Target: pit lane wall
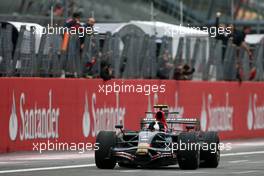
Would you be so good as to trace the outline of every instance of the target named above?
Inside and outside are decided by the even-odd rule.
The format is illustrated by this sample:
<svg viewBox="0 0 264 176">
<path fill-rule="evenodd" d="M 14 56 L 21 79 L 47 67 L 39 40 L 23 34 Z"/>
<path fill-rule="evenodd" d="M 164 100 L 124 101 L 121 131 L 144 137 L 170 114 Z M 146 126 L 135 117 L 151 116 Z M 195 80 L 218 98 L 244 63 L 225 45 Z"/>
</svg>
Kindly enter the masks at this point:
<svg viewBox="0 0 264 176">
<path fill-rule="evenodd" d="M 144 117 L 144 112 L 151 111 L 154 104 L 168 104 L 171 111 L 180 111 L 180 116 L 187 117 L 196 117 L 201 119 L 201 129 L 207 131 L 219 131 L 221 138 L 226 139 L 249 138 L 264 137 L 264 83 L 245 82 L 241 84 L 234 82 L 199 82 L 193 81 L 189 82 L 152 80 L 113 80 L 109 81 L 80 79 L 55 79 L 33 78 L 0 78 L 0 128 L 1 132 L 0 139 L 0 153 L 16 151 L 32 150 L 33 143 L 50 141 L 57 142 L 77 143 L 80 142 L 94 142 L 96 134 L 99 130 L 114 130 L 114 124 L 124 124 L 126 129 L 136 130 L 140 127 L 139 123 L 141 118 Z M 109 91 L 109 86 L 119 85 L 120 91 L 111 92 L 106 93 L 106 86 Z M 121 89 L 126 85 L 132 86 L 130 92 Z M 137 88 L 137 93 L 133 88 Z"/>
</svg>

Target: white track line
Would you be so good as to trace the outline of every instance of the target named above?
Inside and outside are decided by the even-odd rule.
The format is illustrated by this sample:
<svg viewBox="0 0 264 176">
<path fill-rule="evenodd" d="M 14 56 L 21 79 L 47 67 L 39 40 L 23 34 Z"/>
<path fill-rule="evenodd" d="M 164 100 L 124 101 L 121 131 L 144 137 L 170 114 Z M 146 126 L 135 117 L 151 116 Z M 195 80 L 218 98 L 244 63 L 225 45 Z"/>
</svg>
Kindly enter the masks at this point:
<svg viewBox="0 0 264 176">
<path fill-rule="evenodd" d="M 8 170 L 4 170 L 0 171 L 0 174 L 7 173 L 16 173 L 23 172 L 40 171 L 52 170 L 69 169 L 80 168 L 89 167 L 93 167 L 97 165 L 93 164 L 87 164 L 85 165 L 74 165 L 62 166 L 46 167 L 32 168 L 22 169 Z M 247 155 L 260 154 L 264 154 L 264 151 L 256 151 L 254 152 L 243 152 L 231 153 L 221 154 L 222 157 L 229 156 L 236 156 Z"/>
<path fill-rule="evenodd" d="M 264 162 L 263 160 L 259 161 L 250 161 L 246 163 L 255 164 L 263 164 Z"/>
<path fill-rule="evenodd" d="M 253 141 L 251 142 L 230 142 L 230 143 L 233 149 L 234 148 L 238 148 L 253 147 L 262 147 L 264 146 L 264 142 L 262 141 Z M 223 142 L 226 143 L 228 142 Z"/>
<path fill-rule="evenodd" d="M 65 153 L 61 154 L 28 154 L 14 155 L 10 155 L 0 156 L 0 162 L 9 161 L 24 161 L 41 160 L 64 160 L 81 159 L 94 158 L 94 154 L 92 153 L 85 154 L 73 153 L 75 154 L 71 153 L 67 154 L 68 153 Z"/>
<path fill-rule="evenodd" d="M 232 156 L 236 156 L 249 155 L 260 154 L 264 154 L 264 151 L 253 151 L 251 152 L 244 152 L 230 153 L 221 154 L 221 157 Z"/>
<path fill-rule="evenodd" d="M 8 170 L 4 170 L 0 171 L 0 174 L 9 173 L 15 173 L 24 172 L 39 171 L 54 170 L 67 169 L 80 168 L 89 167 L 93 167 L 96 165 L 94 164 L 87 164 L 85 165 L 74 165 L 62 166 L 46 167 L 32 168 L 22 169 Z"/>
<path fill-rule="evenodd" d="M 137 169 L 139 170 L 122 170 L 119 172 L 128 173 L 141 172 L 143 171 L 141 170 Z"/>
<path fill-rule="evenodd" d="M 249 170 L 251 171 L 244 171 L 236 172 L 232 172 L 232 174 L 247 174 L 254 173 L 258 173 L 260 171 L 255 171 L 251 170 L 253 171 Z"/>
<path fill-rule="evenodd" d="M 248 162 L 250 160 L 236 160 L 232 161 L 229 161 L 227 162 L 232 164 L 241 163 Z"/>
</svg>

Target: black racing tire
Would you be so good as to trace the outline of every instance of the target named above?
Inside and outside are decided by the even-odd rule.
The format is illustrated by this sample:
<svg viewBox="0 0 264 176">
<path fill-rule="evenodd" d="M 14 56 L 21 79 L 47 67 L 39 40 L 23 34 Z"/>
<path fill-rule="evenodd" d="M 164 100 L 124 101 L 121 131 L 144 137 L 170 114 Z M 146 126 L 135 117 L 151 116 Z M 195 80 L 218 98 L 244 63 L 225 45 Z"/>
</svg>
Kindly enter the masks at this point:
<svg viewBox="0 0 264 176">
<path fill-rule="evenodd" d="M 200 160 L 200 151 L 199 140 L 197 134 L 194 132 L 184 132 L 180 134 L 178 138 L 178 149 L 177 154 L 178 158 L 178 162 L 180 169 L 187 170 L 194 170 L 198 168 L 199 168 Z M 182 150 L 180 146 L 181 144 L 184 145 L 189 146 L 189 147 L 185 149 L 186 150 Z M 192 147 L 190 147 L 191 146 L 192 144 Z"/>
<path fill-rule="evenodd" d="M 210 147 L 203 148 L 205 147 L 202 147 L 201 153 L 201 157 L 202 163 L 201 161 L 200 167 L 209 168 L 217 168 L 219 164 L 220 160 L 220 153 L 219 144 L 220 140 L 217 132 L 205 132 L 203 137 L 204 139 L 204 144 Z"/>
<path fill-rule="evenodd" d="M 114 168 L 116 164 L 116 160 L 115 159 L 112 155 L 111 150 L 116 144 L 116 136 L 115 132 L 111 131 L 100 131 L 97 136 L 96 139 L 96 143 L 98 143 L 98 150 L 95 150 L 95 163 L 98 169 L 112 169 Z"/>
</svg>

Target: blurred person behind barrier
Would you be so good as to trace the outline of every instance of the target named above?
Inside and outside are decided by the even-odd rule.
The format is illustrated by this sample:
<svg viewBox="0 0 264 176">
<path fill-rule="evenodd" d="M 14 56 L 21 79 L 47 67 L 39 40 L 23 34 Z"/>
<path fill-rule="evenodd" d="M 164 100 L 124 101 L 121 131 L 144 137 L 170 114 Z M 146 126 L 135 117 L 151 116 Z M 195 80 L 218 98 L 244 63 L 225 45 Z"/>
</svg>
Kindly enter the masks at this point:
<svg viewBox="0 0 264 176">
<path fill-rule="evenodd" d="M 103 60 L 101 63 L 100 77 L 105 81 L 109 80 L 113 77 L 112 74 L 112 70 L 111 66 L 107 61 Z"/>
<path fill-rule="evenodd" d="M 94 67 L 95 67 L 97 62 L 96 63 L 96 58 L 97 57 L 93 56 L 90 61 L 89 61 L 84 65 L 83 76 L 86 78 L 93 78 L 96 73 Z"/>
<path fill-rule="evenodd" d="M 251 33 L 251 27 L 247 26 L 244 27 L 242 31 L 235 29 L 237 28 L 233 25 L 230 25 L 231 33 L 232 31 L 231 37 L 233 44 L 237 46 L 237 47 L 241 47 L 245 49 L 248 54 L 250 59 L 252 59 L 252 55 L 253 56 L 251 51 L 249 47 L 245 41 L 246 34 L 247 35 Z"/>
<path fill-rule="evenodd" d="M 94 18 L 90 17 L 87 19 L 87 21 L 84 26 L 86 28 L 90 28 L 92 32 L 93 30 L 94 32 L 94 26 L 96 22 Z"/>
<path fill-rule="evenodd" d="M 164 54 L 163 54 L 161 59 L 159 59 L 158 66 L 159 67 L 157 73 L 157 77 L 160 79 L 169 79 L 169 76 L 170 72 L 173 68 L 173 64 L 170 63 L 169 60 L 170 57 L 169 52 L 168 50 L 165 50 Z"/>
<path fill-rule="evenodd" d="M 85 31 L 85 35 L 91 35 L 95 34 L 94 26 L 96 21 L 95 20 L 94 18 L 90 17 L 86 20 L 88 21 L 83 25 Z M 84 48 L 84 42 L 81 47 L 82 48 Z"/>
<path fill-rule="evenodd" d="M 253 80 L 255 78 L 256 74 L 256 68 L 252 66 L 253 54 L 250 49 L 250 48 L 246 42 L 245 41 L 246 34 L 247 35 L 251 33 L 251 27 L 247 26 L 243 27 L 243 30 L 237 30 L 235 26 L 234 25 L 230 25 L 231 31 L 232 31 L 231 38 L 234 45 L 240 48 L 244 48 L 246 51 L 249 57 L 250 61 L 250 65 L 249 65 L 251 69 L 249 77 L 249 80 Z M 240 83 L 242 81 L 243 73 L 242 65 L 240 57 L 240 50 L 237 50 L 237 74 L 236 76 Z"/>
<path fill-rule="evenodd" d="M 77 12 L 76 12 L 74 13 L 73 13 L 72 17 L 67 19 L 65 23 L 65 27 L 70 28 L 68 29 L 74 28 L 78 28 L 82 26 L 80 22 L 81 18 L 81 13 Z"/>
<path fill-rule="evenodd" d="M 84 32 L 80 29 L 82 29 L 82 26 L 80 22 L 81 18 L 81 13 L 77 12 L 73 13 L 72 17 L 67 19 L 64 25 L 64 27 L 68 28 L 69 32 L 71 30 L 74 30 Z M 63 51 L 66 51 L 68 46 L 69 39 L 69 35 L 71 35 L 67 32 L 65 33 L 64 34 L 63 41 L 62 46 L 63 47 L 61 47 Z M 84 37 L 79 35 L 80 42 L 81 46 L 84 42 Z"/>
<path fill-rule="evenodd" d="M 98 71 L 95 67 L 96 67 L 97 59 L 102 56 L 100 55 L 103 54 L 99 51 L 96 50 L 98 50 L 96 47 L 96 39 L 93 37 L 91 41 L 92 42 L 91 47 L 92 47 L 92 51 L 91 52 L 93 56 L 92 57 L 91 61 L 89 61 L 85 64 L 84 75 L 85 77 L 90 78 L 94 77 Z M 86 32 L 86 35 L 92 35 L 96 34 L 94 30 L 94 26 L 96 21 L 95 20 L 94 18 L 90 17 L 87 20 L 87 21 L 83 26 Z M 104 80 L 112 79 L 107 77 L 108 73 L 107 69 L 102 72 L 101 70 L 102 77 L 106 79 Z M 103 69 L 105 65 L 110 65 L 108 64 L 104 64 L 103 62 Z M 82 48 L 84 48 L 84 44 L 83 43 Z M 110 69 L 111 75 L 112 77 L 112 72 Z M 88 37 L 85 37 L 85 41 L 87 38 Z"/>
<path fill-rule="evenodd" d="M 62 17 L 64 12 L 64 9 L 62 5 L 63 4 L 57 3 L 54 8 L 53 12 L 55 17 Z"/>
<path fill-rule="evenodd" d="M 180 65 L 175 68 L 174 75 L 174 79 L 177 80 L 191 80 L 194 72 L 195 72 L 195 69 L 190 67 L 189 65 L 185 64 L 184 65 Z"/>
</svg>

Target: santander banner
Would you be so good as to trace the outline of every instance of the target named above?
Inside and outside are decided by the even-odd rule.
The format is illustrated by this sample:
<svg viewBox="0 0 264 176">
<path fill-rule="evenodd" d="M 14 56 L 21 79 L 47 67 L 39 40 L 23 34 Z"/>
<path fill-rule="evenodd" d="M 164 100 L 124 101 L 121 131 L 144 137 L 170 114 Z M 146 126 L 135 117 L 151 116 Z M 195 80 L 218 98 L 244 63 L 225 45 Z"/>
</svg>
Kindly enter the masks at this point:
<svg viewBox="0 0 264 176">
<path fill-rule="evenodd" d="M 264 83 L 244 83 L 240 84 L 236 82 L 191 82 L 151 80 L 113 80 L 109 81 L 80 79 L 54 79 L 32 78 L 0 78 L 0 127 L 1 131 L 0 142 L 0 153 L 15 151 L 32 150 L 32 143 L 50 141 L 71 143 L 72 142 L 94 142 L 96 134 L 101 130 L 115 130 L 114 126 L 117 124 L 123 124 L 125 129 L 138 130 L 140 127 L 140 120 L 145 116 L 145 111 L 153 111 L 152 105 L 157 104 L 168 104 L 171 111 L 178 111 L 180 117 L 200 118 L 201 122 L 201 129 L 204 131 L 218 131 L 222 139 L 252 138 L 259 137 L 264 137 Z"/>
</svg>

